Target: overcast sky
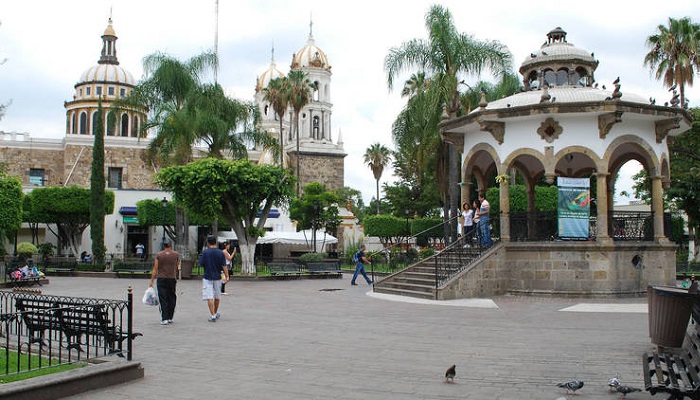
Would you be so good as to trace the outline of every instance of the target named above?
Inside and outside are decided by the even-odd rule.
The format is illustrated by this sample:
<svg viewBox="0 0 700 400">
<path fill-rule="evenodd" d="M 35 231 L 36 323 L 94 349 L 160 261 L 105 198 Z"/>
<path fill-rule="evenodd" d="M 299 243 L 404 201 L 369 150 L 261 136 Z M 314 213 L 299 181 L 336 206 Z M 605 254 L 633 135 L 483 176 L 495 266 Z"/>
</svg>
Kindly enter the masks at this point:
<svg viewBox="0 0 700 400">
<path fill-rule="evenodd" d="M 394 81 L 400 84 L 391 93 L 387 87 L 383 62 L 388 50 L 412 38 L 427 38 L 424 22 L 425 13 L 435 1 L 379 1 L 357 0 L 350 2 L 299 0 L 234 1 L 219 0 L 219 44 L 220 64 L 219 81 L 233 97 L 252 101 L 256 78 L 269 67 L 273 42 L 278 69 L 288 73 L 291 56 L 306 44 L 311 18 L 316 45 L 326 53 L 332 66 L 331 98 L 333 103 L 332 130 L 335 139 L 341 130 L 347 155 L 345 162 L 345 185 L 362 191 L 366 203 L 375 195 L 375 183 L 370 169 L 363 164 L 362 155 L 372 143 L 379 142 L 392 149 L 391 124 L 405 102 L 400 97 L 401 84 L 408 75 Z M 72 99 L 74 87 L 84 70 L 96 64 L 101 51 L 101 37 L 111 10 L 114 28 L 118 37 L 117 47 L 119 62 L 139 80 L 142 75 L 141 59 L 157 50 L 185 59 L 214 47 L 215 27 L 214 0 L 122 0 L 46 1 L 0 1 L 0 60 L 7 59 L 0 69 L 0 102 L 12 101 L 4 119 L 0 121 L 0 132 L 29 132 L 32 137 L 61 138 L 65 132 L 64 101 Z M 604 84 L 620 76 L 623 91 L 656 98 L 660 104 L 672 97 L 643 65 L 646 38 L 670 17 L 689 16 L 700 23 L 700 2 L 696 0 L 654 1 L 602 1 L 537 3 L 507 0 L 493 2 L 441 1 L 452 13 L 458 30 L 481 40 L 497 40 L 508 46 L 513 55 L 515 69 L 546 40 L 546 33 L 559 25 L 568 32 L 568 42 L 595 53 L 601 63 L 596 72 L 596 80 Z M 700 106 L 700 85 L 686 90 L 691 106 Z M 634 168 L 626 168 L 618 184 L 618 192 L 629 188 L 625 184 Z M 382 182 L 395 180 L 390 171 L 383 174 Z M 469 77 L 467 81 L 475 82 L 479 77 Z"/>
</svg>

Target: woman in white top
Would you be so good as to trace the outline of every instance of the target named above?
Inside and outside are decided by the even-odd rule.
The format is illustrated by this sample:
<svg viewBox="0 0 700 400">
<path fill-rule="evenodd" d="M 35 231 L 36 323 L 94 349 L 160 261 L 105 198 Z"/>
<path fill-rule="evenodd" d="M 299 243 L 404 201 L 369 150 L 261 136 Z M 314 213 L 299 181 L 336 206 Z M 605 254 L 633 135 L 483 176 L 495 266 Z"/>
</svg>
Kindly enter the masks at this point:
<svg viewBox="0 0 700 400">
<path fill-rule="evenodd" d="M 473 222 L 474 214 L 474 210 L 470 208 L 468 202 L 465 202 L 463 205 L 462 218 L 463 216 L 463 235 L 465 238 L 464 240 L 465 244 L 470 244 L 472 240 L 473 235 L 474 221 Z"/>
</svg>

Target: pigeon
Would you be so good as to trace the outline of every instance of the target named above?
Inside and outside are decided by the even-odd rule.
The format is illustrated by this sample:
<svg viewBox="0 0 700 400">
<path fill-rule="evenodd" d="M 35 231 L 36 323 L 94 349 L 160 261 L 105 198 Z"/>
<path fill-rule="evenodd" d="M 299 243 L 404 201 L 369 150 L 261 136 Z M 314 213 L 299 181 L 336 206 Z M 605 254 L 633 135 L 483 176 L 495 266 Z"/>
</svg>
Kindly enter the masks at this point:
<svg viewBox="0 0 700 400">
<path fill-rule="evenodd" d="M 566 390 L 567 394 L 571 391 L 575 393 L 575 391 L 580 389 L 584 386 L 584 382 L 576 379 L 573 380 L 568 382 L 566 382 L 558 383 L 557 386 Z"/>
<path fill-rule="evenodd" d="M 616 376 L 608 380 L 609 391 L 611 392 L 616 391 L 616 388 L 621 385 L 621 383 L 618 376 Z"/>
<path fill-rule="evenodd" d="M 454 365 L 450 366 L 445 373 L 445 382 L 449 382 L 454 383 L 454 378 L 456 374 L 456 366 Z"/>
<path fill-rule="evenodd" d="M 621 393 L 621 398 L 625 398 L 627 394 L 635 392 L 641 392 L 641 389 L 623 385 L 621 385 L 616 387 L 617 392 Z"/>
<path fill-rule="evenodd" d="M 532 53 L 530 54 L 531 58 L 536 58 L 537 56 L 537 54 L 536 53 Z"/>
<path fill-rule="evenodd" d="M 547 54 L 548 56 L 548 53 L 544 51 L 542 51 L 541 54 L 546 56 Z"/>
<path fill-rule="evenodd" d="M 671 86 L 668 91 L 670 92 L 675 90 L 677 87 L 677 85 L 675 84 Z"/>
<path fill-rule="evenodd" d="M 615 85 L 619 83 L 620 82 L 620 78 L 619 76 L 613 81 L 613 85 Z"/>
</svg>

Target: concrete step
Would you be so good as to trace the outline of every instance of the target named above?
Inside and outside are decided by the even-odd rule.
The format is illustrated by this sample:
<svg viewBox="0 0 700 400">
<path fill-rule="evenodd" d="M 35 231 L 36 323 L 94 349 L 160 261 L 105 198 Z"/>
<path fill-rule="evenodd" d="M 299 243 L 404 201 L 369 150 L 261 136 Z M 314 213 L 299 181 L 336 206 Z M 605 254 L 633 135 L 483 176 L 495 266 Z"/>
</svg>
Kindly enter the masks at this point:
<svg viewBox="0 0 700 400">
<path fill-rule="evenodd" d="M 434 291 L 434 283 L 426 285 L 427 284 L 419 284 L 406 282 L 394 281 L 390 281 L 386 282 L 379 282 L 375 287 L 400 289 L 405 290 L 413 291 L 432 292 Z"/>
<path fill-rule="evenodd" d="M 417 298 L 428 299 L 434 299 L 435 297 L 434 292 L 428 292 L 407 290 L 388 287 L 375 286 L 374 292 L 388 294 L 405 296 Z"/>
</svg>

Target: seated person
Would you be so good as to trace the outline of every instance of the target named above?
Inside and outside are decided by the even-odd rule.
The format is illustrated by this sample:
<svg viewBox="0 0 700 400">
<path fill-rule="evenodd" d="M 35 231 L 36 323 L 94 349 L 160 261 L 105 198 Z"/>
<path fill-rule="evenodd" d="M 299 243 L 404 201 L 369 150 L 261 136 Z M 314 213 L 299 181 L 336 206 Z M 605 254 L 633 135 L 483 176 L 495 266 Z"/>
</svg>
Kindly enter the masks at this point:
<svg viewBox="0 0 700 400">
<path fill-rule="evenodd" d="M 90 254 L 86 254 L 84 258 L 83 259 L 83 260 L 85 263 L 89 263 L 93 260 L 92 259 Z"/>
</svg>

